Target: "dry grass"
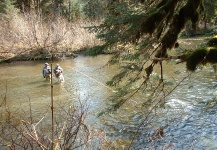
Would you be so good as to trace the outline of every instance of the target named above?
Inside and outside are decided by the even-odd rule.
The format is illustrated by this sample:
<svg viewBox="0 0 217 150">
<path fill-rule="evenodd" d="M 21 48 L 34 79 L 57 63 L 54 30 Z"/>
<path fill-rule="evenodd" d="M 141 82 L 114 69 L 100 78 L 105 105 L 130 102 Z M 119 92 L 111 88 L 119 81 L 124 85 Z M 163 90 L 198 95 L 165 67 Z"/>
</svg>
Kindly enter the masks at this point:
<svg viewBox="0 0 217 150">
<path fill-rule="evenodd" d="M 84 27 L 90 26 L 98 24 L 97 22 L 83 21 L 70 22 L 60 17 L 54 21 L 50 20 L 45 20 L 42 16 L 32 13 L 30 14 L 17 14 L 13 16 L 9 17 L 2 17 L 0 23 L 0 50 L 1 55 L 11 53 L 10 57 L 11 56 L 23 53 L 40 54 L 45 54 L 53 52 L 73 51 L 90 47 L 99 42 L 95 37 L 95 33 L 89 33 Z"/>
</svg>

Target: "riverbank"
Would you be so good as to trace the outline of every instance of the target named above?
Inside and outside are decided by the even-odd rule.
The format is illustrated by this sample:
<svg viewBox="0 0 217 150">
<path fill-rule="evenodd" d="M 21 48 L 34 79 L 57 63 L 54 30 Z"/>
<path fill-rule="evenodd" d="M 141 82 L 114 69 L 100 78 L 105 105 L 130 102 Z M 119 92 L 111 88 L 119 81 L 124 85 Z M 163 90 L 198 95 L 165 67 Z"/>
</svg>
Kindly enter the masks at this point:
<svg viewBox="0 0 217 150">
<path fill-rule="evenodd" d="M 0 63 L 4 62 L 8 63 L 16 61 L 27 61 L 46 60 L 63 60 L 68 59 L 75 58 L 79 55 L 86 55 L 89 48 L 87 47 L 81 47 L 81 48 L 73 50 L 68 48 L 63 48 L 60 50 L 56 50 L 55 52 L 51 52 L 48 50 L 36 50 L 28 51 L 23 53 L 17 54 L 9 52 L 5 52 L 0 50 Z M 199 37 L 186 38 L 182 38 L 178 39 L 178 43 L 180 44 L 180 48 L 185 50 L 195 48 L 198 46 L 202 45 L 207 42 L 210 37 L 198 36 Z M 112 54 L 116 52 L 110 52 L 112 53 L 108 53 L 108 54 Z M 194 44 L 190 43 L 194 40 Z"/>
<path fill-rule="evenodd" d="M 54 21 L 46 21 L 40 16 L 29 14 L 21 15 L 23 14 L 17 14 L 16 17 L 14 16 L 9 19 L 4 18 L 0 18 L 0 53 L 0 62 L 26 61 L 35 60 L 63 59 L 68 58 L 72 58 L 76 57 L 76 53 L 81 53 L 79 52 L 102 42 L 96 39 L 96 34 L 88 31 L 85 27 L 87 27 L 99 24 L 100 23 L 96 21 L 84 20 L 79 20 L 75 22 L 70 22 L 63 18 L 58 18 Z"/>
<path fill-rule="evenodd" d="M 77 54 L 75 54 L 72 52 L 58 52 L 60 53 L 50 54 L 43 54 L 35 55 L 27 54 L 15 55 L 11 53 L 10 53 L 3 55 L 0 56 L 0 62 L 6 62 L 8 63 L 16 61 L 27 61 L 44 60 L 63 60 L 67 58 L 73 58 L 77 57 Z"/>
<path fill-rule="evenodd" d="M 45 60 L 64 60 L 70 58 L 75 58 L 79 55 L 85 53 L 85 51 L 88 49 L 84 48 L 76 50 L 70 50 L 66 48 L 64 52 L 63 50 L 56 52 L 49 52 L 43 53 L 37 52 L 39 53 L 31 52 L 32 51 L 25 53 L 17 54 L 9 52 L 0 52 L 0 63 L 4 62 L 8 63 L 16 61 L 28 61 Z"/>
</svg>

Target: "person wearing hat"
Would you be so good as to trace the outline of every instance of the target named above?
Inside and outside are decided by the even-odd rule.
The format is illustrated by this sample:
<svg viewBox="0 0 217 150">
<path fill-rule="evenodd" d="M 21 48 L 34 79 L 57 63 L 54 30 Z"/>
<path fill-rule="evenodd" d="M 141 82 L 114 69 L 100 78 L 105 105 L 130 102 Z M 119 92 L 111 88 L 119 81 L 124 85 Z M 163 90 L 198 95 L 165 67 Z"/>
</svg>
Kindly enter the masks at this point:
<svg viewBox="0 0 217 150">
<path fill-rule="evenodd" d="M 45 63 L 43 69 L 42 70 L 42 74 L 44 78 L 46 78 L 46 74 L 50 74 L 51 73 L 51 69 L 48 63 Z"/>
<path fill-rule="evenodd" d="M 63 68 L 58 64 L 57 63 L 54 69 L 54 73 L 56 78 L 58 78 L 58 74 L 59 72 L 62 73 L 63 72 Z"/>
</svg>

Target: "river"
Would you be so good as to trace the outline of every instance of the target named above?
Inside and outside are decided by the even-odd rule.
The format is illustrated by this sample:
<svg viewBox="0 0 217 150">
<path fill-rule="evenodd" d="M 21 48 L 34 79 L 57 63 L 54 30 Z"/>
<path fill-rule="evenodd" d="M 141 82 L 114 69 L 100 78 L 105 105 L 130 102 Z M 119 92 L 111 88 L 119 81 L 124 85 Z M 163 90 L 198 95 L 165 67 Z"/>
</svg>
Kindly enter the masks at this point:
<svg viewBox="0 0 217 150">
<path fill-rule="evenodd" d="M 189 77 L 171 94 L 166 99 L 165 107 L 156 109 L 151 115 L 149 119 L 144 122 L 146 125 L 139 128 L 138 127 L 144 119 L 144 115 L 134 106 L 129 104 L 116 112 L 100 118 L 96 117 L 98 113 L 102 111 L 106 106 L 106 98 L 114 92 L 112 88 L 106 86 L 105 82 L 109 80 L 117 71 L 117 67 L 113 66 L 105 66 L 110 57 L 105 55 L 94 57 L 84 57 L 80 56 L 74 59 L 66 60 L 58 62 L 53 62 L 52 65 L 59 63 L 64 70 L 64 74 L 65 82 L 59 84 L 56 79 L 53 79 L 54 91 L 54 104 L 58 104 L 62 103 L 70 105 L 78 99 L 82 101 L 87 101 L 89 108 L 88 116 L 86 122 L 88 125 L 104 131 L 107 138 L 112 140 L 115 144 L 123 147 L 130 144 L 133 137 L 137 133 L 133 144 L 132 149 L 143 149 L 147 148 L 160 149 L 207 149 L 212 150 L 217 149 L 217 108 L 215 95 L 217 95 L 217 79 L 216 74 L 210 66 L 205 67 L 201 70 L 199 69 Z M 39 61 L 29 61 L 23 62 L 6 63 L 0 64 L 0 90 L 1 102 L 6 96 L 6 105 L 11 110 L 20 109 L 27 112 L 31 101 L 31 108 L 34 116 L 39 118 L 45 114 L 50 107 L 50 84 L 42 76 L 42 68 L 45 62 Z M 171 67 L 166 72 L 166 77 L 174 79 L 175 78 L 174 82 L 185 77 L 188 73 L 185 69 L 184 64 L 180 64 L 178 68 L 173 62 L 164 64 Z M 163 126 L 163 135 L 157 136 L 156 131 Z M 136 101 L 140 101 L 144 97 L 136 97 Z M 3 103 L 0 110 L 3 111 Z"/>
</svg>

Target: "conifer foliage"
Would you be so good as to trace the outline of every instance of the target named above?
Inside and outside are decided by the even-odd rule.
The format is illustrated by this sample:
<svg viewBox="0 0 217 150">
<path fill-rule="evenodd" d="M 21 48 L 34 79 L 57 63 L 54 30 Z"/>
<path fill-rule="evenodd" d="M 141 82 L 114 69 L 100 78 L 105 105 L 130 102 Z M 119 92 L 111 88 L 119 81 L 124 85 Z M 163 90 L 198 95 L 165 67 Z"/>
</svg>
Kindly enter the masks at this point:
<svg viewBox="0 0 217 150">
<path fill-rule="evenodd" d="M 178 46 L 177 39 L 187 23 L 191 22 L 193 29 L 196 29 L 197 24 L 204 10 L 203 0 L 172 0 L 150 1 L 147 0 L 135 1 L 126 0 L 121 2 L 119 1 L 113 2 L 108 15 L 104 20 L 104 22 L 98 26 L 91 27 L 88 29 L 92 32 L 98 32 L 97 37 L 102 40 L 104 44 L 93 47 L 89 49 L 88 54 L 94 56 L 104 53 L 115 53 L 115 54 L 109 63 L 112 64 L 117 63 L 121 63 L 120 73 L 114 76 L 112 80 L 107 83 L 108 85 L 117 87 L 117 94 L 112 99 L 115 103 L 111 109 L 116 110 L 136 93 L 140 91 L 148 91 L 147 84 L 151 75 L 158 64 L 160 65 L 161 71 L 160 83 L 156 85 L 156 90 L 163 82 L 163 72 L 162 61 L 174 58 L 182 59 L 183 62 L 187 61 L 186 66 L 188 70 L 194 71 L 199 63 L 216 63 L 216 59 L 211 56 L 216 56 L 216 52 L 215 48 L 209 49 L 205 48 L 179 56 L 173 57 L 168 55 L 168 50 Z"/>
</svg>

